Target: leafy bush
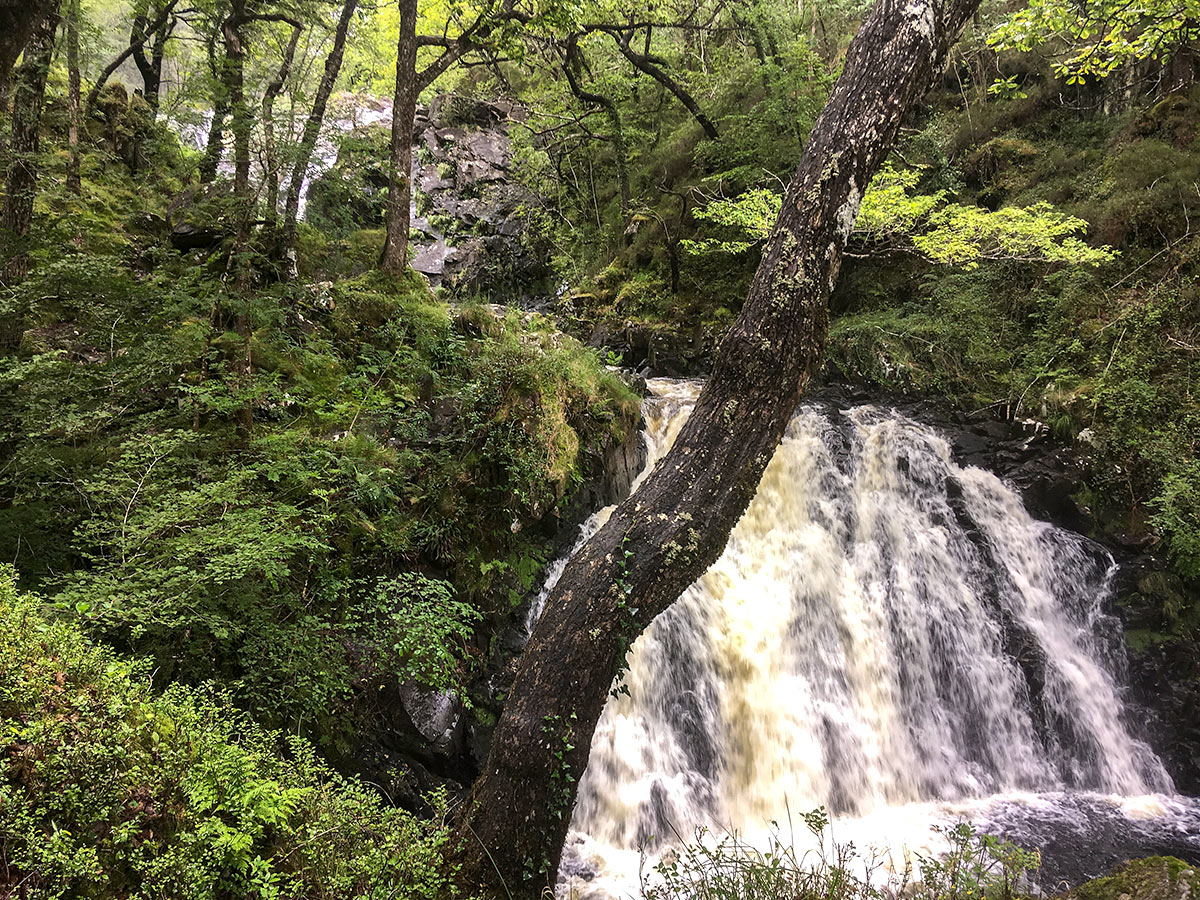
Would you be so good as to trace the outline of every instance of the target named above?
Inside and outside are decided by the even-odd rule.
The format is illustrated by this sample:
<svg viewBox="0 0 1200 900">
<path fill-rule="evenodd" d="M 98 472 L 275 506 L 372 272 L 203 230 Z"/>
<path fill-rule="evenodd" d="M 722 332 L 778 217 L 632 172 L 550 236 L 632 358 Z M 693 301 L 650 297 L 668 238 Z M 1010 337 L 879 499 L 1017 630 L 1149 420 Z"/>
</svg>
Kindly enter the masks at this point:
<svg viewBox="0 0 1200 900">
<path fill-rule="evenodd" d="M 221 680 L 239 704 L 273 727 L 303 726 L 324 750 L 348 753 L 361 724 L 356 700 L 379 685 L 416 677 L 444 687 L 469 681 L 479 654 L 473 632 L 483 616 L 501 617 L 530 585 L 549 551 L 544 528 L 611 442 L 625 438 L 635 425 L 639 401 L 590 351 L 532 319 L 490 316 L 486 329 L 466 314 L 451 315 L 415 274 L 399 280 L 370 275 L 329 285 L 278 285 L 241 296 L 185 262 L 140 279 L 116 259 L 79 253 L 38 270 L 5 301 L 27 322 L 20 352 L 0 358 L 0 440 L 9 462 L 0 473 L 0 545 L 25 578 L 94 635 L 125 651 L 154 656 L 159 682 Z"/>
<path fill-rule="evenodd" d="M 308 900 L 361 897 L 432 898 L 449 890 L 442 856 L 448 832 L 384 805 L 369 789 L 333 774 L 302 739 L 265 730 L 229 707 L 219 692 L 173 688 L 160 697 L 150 691 L 150 662 L 130 662 L 87 641 L 73 625 L 47 617 L 38 598 L 15 591 L 12 570 L 0 573 L 0 748 L 7 767 L 0 784 L 0 887 L 37 900 L 53 898 L 304 898 Z"/>
</svg>

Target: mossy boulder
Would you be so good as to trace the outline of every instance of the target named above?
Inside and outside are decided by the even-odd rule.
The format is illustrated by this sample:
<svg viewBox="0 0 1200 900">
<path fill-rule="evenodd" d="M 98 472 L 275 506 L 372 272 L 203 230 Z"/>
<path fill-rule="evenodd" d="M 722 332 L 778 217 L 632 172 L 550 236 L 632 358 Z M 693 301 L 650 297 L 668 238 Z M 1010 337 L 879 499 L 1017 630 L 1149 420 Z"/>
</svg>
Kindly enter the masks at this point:
<svg viewBox="0 0 1200 900">
<path fill-rule="evenodd" d="M 1089 881 L 1072 890 L 1067 896 L 1071 900 L 1200 900 L 1200 870 L 1175 857 L 1160 856 L 1126 862 L 1109 875 Z"/>
</svg>

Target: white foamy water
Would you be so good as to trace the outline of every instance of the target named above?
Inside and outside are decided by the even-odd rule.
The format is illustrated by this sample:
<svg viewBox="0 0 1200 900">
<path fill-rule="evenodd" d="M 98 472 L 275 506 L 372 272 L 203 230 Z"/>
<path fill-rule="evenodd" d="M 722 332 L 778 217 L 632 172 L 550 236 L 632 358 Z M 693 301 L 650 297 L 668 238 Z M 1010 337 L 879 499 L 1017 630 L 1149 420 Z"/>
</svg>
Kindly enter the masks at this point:
<svg viewBox="0 0 1200 900">
<path fill-rule="evenodd" d="M 1108 822 L 1108 832 L 1160 830 L 1185 842 L 1200 831 L 1197 807 L 1178 797 L 1159 759 L 1123 722 L 1118 644 L 1101 636 L 1115 631 L 1102 609 L 1115 567 L 1106 553 L 1077 535 L 1030 518 L 1017 493 L 988 471 L 957 466 L 944 437 L 894 411 L 868 406 L 838 412 L 807 405 L 798 412 L 720 559 L 633 646 L 624 695 L 610 701 L 595 732 L 560 876 L 560 893 L 572 896 L 635 896 L 643 852 L 650 857 L 702 826 L 766 842 L 772 821 L 782 823 L 822 805 L 835 817 L 834 837 L 902 859 L 908 849 L 927 853 L 940 845 L 934 826 L 966 818 L 1035 843 L 1084 820 Z M 700 390 L 695 382 L 653 380 L 645 410 L 648 473 L 674 441 Z M 562 568 L 558 564 L 529 616 L 532 625 Z M 603 510 L 583 525 L 581 543 L 601 526 L 612 510 Z"/>
</svg>

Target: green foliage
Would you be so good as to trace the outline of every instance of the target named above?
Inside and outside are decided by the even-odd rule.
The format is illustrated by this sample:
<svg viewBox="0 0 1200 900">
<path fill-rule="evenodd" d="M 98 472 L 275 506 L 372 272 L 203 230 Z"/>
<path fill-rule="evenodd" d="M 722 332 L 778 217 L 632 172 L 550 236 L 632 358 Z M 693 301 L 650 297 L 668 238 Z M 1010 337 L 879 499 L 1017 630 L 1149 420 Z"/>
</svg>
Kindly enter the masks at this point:
<svg viewBox="0 0 1200 900">
<path fill-rule="evenodd" d="M 387 806 L 363 786 L 336 776 L 302 739 L 264 730 L 228 706 L 218 693 L 173 688 L 159 698 L 149 689 L 150 663 L 132 663 L 89 643 L 73 625 L 47 616 L 37 598 L 16 592 L 10 571 L 0 576 L 0 747 L 9 763 L 8 775 L 0 784 L 0 843 L 6 864 L 0 885 L 16 885 L 33 900 L 67 897 L 303 898 L 307 900 L 380 896 L 428 899 L 447 895 L 449 872 L 442 859 L 449 833 Z"/>
<path fill-rule="evenodd" d="M 1054 68 L 1055 74 L 1066 79 L 1068 84 L 1082 84 L 1087 76 L 1106 77 L 1124 65 L 1142 60 L 1164 61 L 1196 37 L 1195 21 L 1200 10 L 1191 0 L 1143 0 L 1135 3 L 1095 0 L 1080 3 L 1063 0 L 1034 0 L 1014 12 L 989 35 L 989 43 L 998 50 L 1029 50 L 1056 39 L 1063 46 Z"/>
<path fill-rule="evenodd" d="M 856 240 L 876 252 L 910 248 L 934 263 L 974 268 L 982 261 L 1015 260 L 1053 264 L 1095 265 L 1110 261 L 1114 255 L 1110 248 L 1091 248 L 1077 236 L 1087 230 L 1087 221 L 1055 211 L 1049 203 L 1040 202 L 1024 208 L 1005 208 L 995 211 L 948 202 L 944 190 L 932 195 L 910 194 L 922 179 L 918 171 L 883 168 L 863 197 L 855 229 Z M 732 199 L 715 199 L 695 213 L 696 218 L 744 236 L 741 240 L 682 241 L 681 246 L 691 254 L 715 252 L 742 253 L 765 240 L 780 210 L 781 198 L 770 190 L 754 189 Z"/>
<path fill-rule="evenodd" d="M 764 189 L 753 189 L 731 199 L 715 199 L 693 213 L 696 219 L 745 235 L 746 240 L 708 240 L 704 241 L 682 240 L 681 247 L 686 252 L 697 255 L 708 252 L 742 253 L 766 239 L 780 211 L 782 199 L 778 193 Z"/>
<path fill-rule="evenodd" d="M 302 726 L 327 752 L 348 753 L 363 714 L 359 701 L 379 685 L 415 678 L 446 689 L 471 679 L 478 654 L 472 633 L 484 616 L 501 617 L 530 586 L 549 550 L 540 522 L 564 505 L 606 447 L 635 427 L 639 399 L 588 350 L 556 334 L 542 320 L 451 314 L 415 274 L 397 281 L 370 275 L 329 284 L 270 285 L 239 294 L 226 285 L 220 254 L 205 263 L 163 249 L 154 235 L 130 233 L 113 253 L 56 247 L 20 287 L 0 294 L 5 320 L 21 323 L 19 346 L 0 357 L 0 443 L 4 448 L 0 542 L 23 576 L 96 637 L 155 659 L 160 683 L 220 679 L 236 702 L 272 726 Z M 306 231 L 301 268 L 330 264 L 343 252 Z M 152 264 L 150 273 L 129 267 L 129 247 Z"/>
<path fill-rule="evenodd" d="M 992 212 L 979 207 L 951 204 L 928 215 L 926 232 L 912 237 L 914 247 L 933 261 L 972 268 L 981 260 L 1007 259 L 1034 262 L 1094 265 L 1110 261 L 1114 256 L 1110 248 L 1091 248 L 1076 236 L 1087 229 L 1086 221 L 1055 211 L 1047 202 L 1024 208 L 1005 208 Z"/>
<path fill-rule="evenodd" d="M 829 818 L 821 808 L 801 817 L 815 842 L 815 848 L 800 852 L 793 838 L 785 841 L 775 828 L 765 849 L 753 847 L 732 833 L 718 838 L 701 831 L 697 840 L 669 854 L 642 883 L 646 900 L 781 900 L 900 900 L 1008 900 L 1023 895 L 1040 864 L 1039 854 L 975 829 L 967 822 L 939 829 L 948 846 L 942 855 L 917 855 L 916 872 L 906 860 L 902 869 L 894 861 L 860 853 L 852 844 L 839 844 L 831 838 Z"/>
</svg>

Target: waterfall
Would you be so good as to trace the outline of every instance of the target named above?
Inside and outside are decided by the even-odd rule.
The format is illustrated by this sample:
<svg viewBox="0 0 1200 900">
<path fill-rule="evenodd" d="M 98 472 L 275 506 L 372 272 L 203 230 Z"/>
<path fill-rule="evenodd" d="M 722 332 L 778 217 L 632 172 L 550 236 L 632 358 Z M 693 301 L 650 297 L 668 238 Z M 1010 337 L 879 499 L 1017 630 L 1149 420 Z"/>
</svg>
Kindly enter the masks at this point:
<svg viewBox="0 0 1200 900">
<path fill-rule="evenodd" d="M 722 556 L 633 646 L 624 683 L 630 692 L 610 700 L 596 730 L 572 823 L 562 878 L 590 880 L 615 868 L 627 894 L 635 854 L 690 837 L 698 825 L 749 833 L 816 806 L 856 821 L 886 816 L 905 841 L 918 831 L 911 811 L 999 796 L 1092 794 L 1124 798 L 1172 792 L 1171 781 L 1157 757 L 1122 720 L 1120 631 L 1103 611 L 1115 567 L 1107 553 L 1082 537 L 1031 518 L 1014 490 L 988 471 L 956 465 L 946 438 L 890 409 L 866 406 L 841 411 L 813 405 L 799 409 Z M 643 479 L 669 448 L 700 391 L 695 382 L 655 379 L 644 407 L 648 458 Z M 584 525 L 581 542 L 603 524 L 611 510 L 603 510 Z M 531 613 L 531 625 L 562 567 L 558 565 Z"/>
</svg>

